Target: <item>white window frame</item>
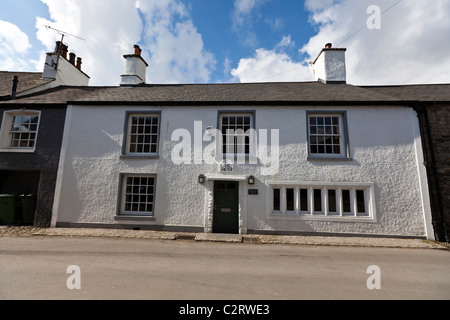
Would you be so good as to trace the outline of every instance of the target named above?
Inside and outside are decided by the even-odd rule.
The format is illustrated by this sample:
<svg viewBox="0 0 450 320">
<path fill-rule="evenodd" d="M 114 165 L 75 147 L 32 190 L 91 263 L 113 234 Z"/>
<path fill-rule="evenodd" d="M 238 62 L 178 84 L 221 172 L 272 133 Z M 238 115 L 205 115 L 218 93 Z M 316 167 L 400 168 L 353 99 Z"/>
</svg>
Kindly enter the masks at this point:
<svg viewBox="0 0 450 320">
<path fill-rule="evenodd" d="M 349 149 L 349 143 L 346 111 L 335 111 L 332 110 L 328 111 L 306 111 L 307 142 L 308 160 L 351 160 Z M 310 117 L 337 117 L 339 120 L 339 139 L 340 153 L 312 153 L 311 148 L 311 138 L 316 135 L 311 133 Z M 328 135 L 333 136 L 334 134 L 332 133 Z M 323 136 L 327 136 L 325 132 Z M 331 124 L 332 129 L 334 124 Z"/>
<path fill-rule="evenodd" d="M 244 140 L 247 135 L 249 139 L 249 153 L 235 153 L 237 152 L 229 153 L 223 152 L 224 142 L 222 136 L 216 140 L 218 142 L 216 146 L 216 159 L 230 159 L 234 161 L 236 159 L 254 159 L 256 156 L 255 131 L 255 111 L 219 111 L 218 118 L 218 129 L 222 135 L 227 134 L 227 132 L 222 132 L 223 122 L 224 117 L 250 117 L 250 125 L 249 132 L 244 132 Z"/>
<path fill-rule="evenodd" d="M 8 152 L 27 153 L 31 153 L 35 152 L 36 147 L 38 139 L 39 128 L 41 119 L 41 111 L 35 110 L 28 110 L 22 109 L 20 110 L 12 110 L 4 111 L 2 122 L 0 130 L 0 152 Z M 36 130 L 32 132 L 35 136 L 34 141 L 34 145 L 31 147 L 12 147 L 11 145 L 13 132 L 12 130 L 13 120 L 15 116 L 38 116 L 38 121 L 36 125 Z"/>
<path fill-rule="evenodd" d="M 156 187 L 156 174 L 122 174 L 121 177 L 120 200 L 119 213 L 118 211 L 119 216 L 127 217 L 128 216 L 134 216 L 149 217 L 153 218 L 155 215 L 155 209 Z M 129 178 L 133 179 L 136 178 L 149 178 L 153 179 L 153 193 L 148 193 L 148 189 L 145 194 L 134 194 L 132 188 L 133 190 L 133 185 L 129 186 L 128 181 Z M 148 197 L 145 202 L 141 202 L 141 199 L 139 199 L 138 203 L 147 205 L 151 203 L 152 207 L 152 211 L 141 211 L 127 210 L 126 206 L 129 201 L 127 201 L 127 196 L 135 196 L 139 197 L 149 196 L 152 195 L 153 201 L 148 203 Z M 131 188 L 131 192 L 127 189 Z M 146 186 L 149 187 L 149 185 Z M 134 200 L 131 201 L 134 202 Z"/>
<path fill-rule="evenodd" d="M 303 183 L 283 182 L 269 182 L 267 186 L 267 201 L 266 205 L 267 211 L 267 218 L 272 219 L 288 219 L 311 220 L 348 221 L 356 221 L 377 222 L 375 203 L 374 183 L 332 183 L 310 182 Z M 350 190 L 350 212 L 344 212 L 342 190 Z M 294 211 L 287 210 L 287 189 L 294 189 Z M 329 212 L 329 195 L 328 190 L 335 190 L 336 204 L 336 212 Z M 357 211 L 358 202 L 356 190 L 362 190 L 364 193 L 364 204 L 365 208 L 363 213 Z M 314 190 L 321 190 L 321 210 L 319 211 L 314 208 Z M 280 189 L 280 210 L 274 210 L 274 189 Z M 303 205 L 301 201 L 300 192 L 303 188 L 307 190 L 307 211 L 301 210 Z"/>
<path fill-rule="evenodd" d="M 157 158 L 159 155 L 159 145 L 161 122 L 161 112 L 157 111 L 156 112 L 148 111 L 127 111 L 126 114 L 125 126 L 125 130 L 124 134 L 125 136 L 123 145 L 122 150 L 122 157 L 129 158 Z M 133 126 L 132 122 L 135 117 L 152 117 L 158 119 L 158 126 L 156 136 L 156 151 L 151 153 L 151 149 L 147 152 L 130 152 L 131 142 L 131 138 L 132 134 L 131 131 Z M 150 133 L 150 137 L 155 134 L 156 133 Z M 150 142 L 150 149 L 152 144 L 154 142 Z"/>
</svg>

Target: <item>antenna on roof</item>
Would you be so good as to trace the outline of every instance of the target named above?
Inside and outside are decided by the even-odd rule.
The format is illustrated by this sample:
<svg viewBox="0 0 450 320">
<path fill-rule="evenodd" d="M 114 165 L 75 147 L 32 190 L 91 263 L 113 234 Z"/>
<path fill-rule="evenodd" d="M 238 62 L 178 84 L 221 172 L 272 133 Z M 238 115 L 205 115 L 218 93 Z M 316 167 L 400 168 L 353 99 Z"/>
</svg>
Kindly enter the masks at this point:
<svg viewBox="0 0 450 320">
<path fill-rule="evenodd" d="M 62 36 L 61 40 L 61 44 L 63 42 L 64 36 L 69 36 L 74 37 L 81 40 L 86 41 L 86 40 L 82 38 L 68 33 L 54 28 L 47 25 L 45 25 L 43 26 L 47 28 L 47 29 L 51 29 L 55 31 Z"/>
</svg>

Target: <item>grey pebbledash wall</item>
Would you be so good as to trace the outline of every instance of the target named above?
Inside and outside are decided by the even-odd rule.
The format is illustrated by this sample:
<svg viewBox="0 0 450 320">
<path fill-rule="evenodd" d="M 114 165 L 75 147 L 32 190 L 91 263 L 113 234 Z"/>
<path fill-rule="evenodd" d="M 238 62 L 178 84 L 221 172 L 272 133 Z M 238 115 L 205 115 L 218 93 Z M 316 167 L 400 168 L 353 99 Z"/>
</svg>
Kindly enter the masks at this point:
<svg viewBox="0 0 450 320">
<path fill-rule="evenodd" d="M 28 190 L 19 191 L 28 188 L 17 186 L 19 179 L 25 184 L 38 182 L 36 198 L 36 208 L 34 221 L 33 225 L 40 227 L 49 227 L 51 222 L 53 201 L 61 148 L 66 112 L 66 105 L 48 106 L 27 105 L 27 110 L 32 110 L 41 111 L 40 123 L 35 151 L 32 153 L 0 152 L 0 193 L 21 192 L 31 192 Z M 13 105 L 2 105 L 0 108 L 0 124 L 6 111 L 21 109 L 20 105 L 15 104 Z M 15 180 L 17 183 L 11 183 Z"/>
</svg>

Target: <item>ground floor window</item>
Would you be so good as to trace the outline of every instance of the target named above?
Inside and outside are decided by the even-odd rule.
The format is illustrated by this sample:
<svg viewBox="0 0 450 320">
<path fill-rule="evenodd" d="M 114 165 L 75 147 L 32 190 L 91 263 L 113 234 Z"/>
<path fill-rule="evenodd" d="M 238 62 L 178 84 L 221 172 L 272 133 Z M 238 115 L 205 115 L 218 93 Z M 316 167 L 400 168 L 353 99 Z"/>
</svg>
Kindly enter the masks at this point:
<svg viewBox="0 0 450 320">
<path fill-rule="evenodd" d="M 276 184 L 270 185 L 270 214 L 276 216 L 294 216 L 296 215 L 320 217 L 356 217 L 367 218 L 373 217 L 374 211 L 372 207 L 373 201 L 373 188 L 371 184 L 358 184 L 353 185 L 349 184 L 337 185 L 314 185 L 292 184 Z"/>
<path fill-rule="evenodd" d="M 154 205 L 156 178 L 154 175 L 123 175 L 122 182 L 122 195 L 121 214 L 128 215 L 133 215 L 154 216 Z"/>
</svg>

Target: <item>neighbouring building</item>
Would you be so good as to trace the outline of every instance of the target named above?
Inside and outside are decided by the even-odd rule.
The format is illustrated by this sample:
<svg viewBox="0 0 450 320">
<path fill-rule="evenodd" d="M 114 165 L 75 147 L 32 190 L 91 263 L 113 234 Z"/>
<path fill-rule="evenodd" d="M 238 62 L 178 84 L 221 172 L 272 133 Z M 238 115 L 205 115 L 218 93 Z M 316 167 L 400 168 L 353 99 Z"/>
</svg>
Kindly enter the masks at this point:
<svg viewBox="0 0 450 320">
<path fill-rule="evenodd" d="M 42 73 L 32 72 L 0 72 L 0 194 L 7 195 L 14 195 L 14 199 L 7 199 L 16 203 L 14 216 L 8 216 L 8 222 L 28 224 L 46 227 L 50 226 L 54 196 L 67 104 L 48 101 L 41 103 L 22 104 L 20 98 L 41 93 L 61 85 L 88 86 L 89 78 L 81 69 L 81 58 L 75 60 L 75 56 L 72 52 L 68 61 L 67 56 L 67 46 L 58 42 L 54 52 L 48 53 L 44 68 Z M 7 223 L 2 221 L 2 212 L 0 212 L 0 223 Z M 0 210 L 7 210 L 0 206 Z M 13 206 L 8 205 L 8 210 Z"/>
</svg>

